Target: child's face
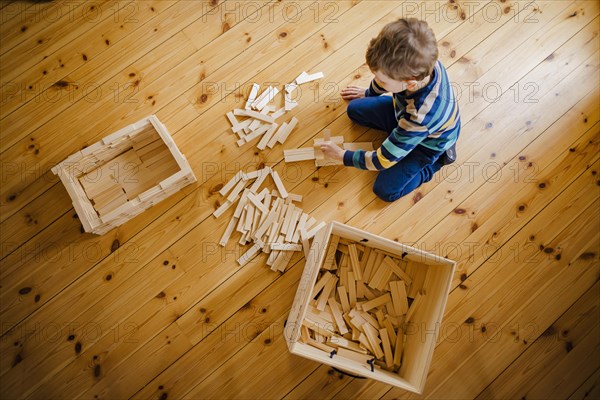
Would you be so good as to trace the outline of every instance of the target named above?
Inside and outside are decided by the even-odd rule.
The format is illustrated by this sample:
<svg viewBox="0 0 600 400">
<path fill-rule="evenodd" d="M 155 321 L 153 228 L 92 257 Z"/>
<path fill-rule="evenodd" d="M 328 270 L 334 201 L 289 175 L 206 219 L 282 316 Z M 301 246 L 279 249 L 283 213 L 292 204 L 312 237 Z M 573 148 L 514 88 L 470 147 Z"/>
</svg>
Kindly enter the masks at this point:
<svg viewBox="0 0 600 400">
<path fill-rule="evenodd" d="M 398 81 L 391 78 L 386 75 L 380 71 L 373 71 L 375 78 L 380 85 L 387 91 L 393 93 L 398 93 L 408 89 L 410 91 L 414 91 L 417 87 L 417 80 L 408 80 Z"/>
</svg>

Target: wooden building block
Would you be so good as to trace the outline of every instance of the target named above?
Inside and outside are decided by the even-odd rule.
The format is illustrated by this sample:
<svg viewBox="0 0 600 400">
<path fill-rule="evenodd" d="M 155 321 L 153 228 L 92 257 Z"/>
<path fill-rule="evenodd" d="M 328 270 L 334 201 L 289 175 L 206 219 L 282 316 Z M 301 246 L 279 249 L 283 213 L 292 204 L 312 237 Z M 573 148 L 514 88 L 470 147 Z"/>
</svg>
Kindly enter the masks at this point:
<svg viewBox="0 0 600 400">
<path fill-rule="evenodd" d="M 407 293 L 408 297 L 415 298 L 416 294 L 423 289 L 426 279 L 429 268 L 429 266 L 421 263 L 410 261 L 407 266 L 406 272 L 413 280 Z M 410 268 L 412 274 L 408 274 Z"/>
<path fill-rule="evenodd" d="M 334 321 L 337 327 L 338 332 L 342 335 L 349 333 L 345 322 L 344 321 L 342 313 L 342 309 L 339 303 L 338 304 L 334 297 L 328 297 L 328 303 L 330 307 Z"/>
<path fill-rule="evenodd" d="M 238 222 L 238 220 L 236 217 L 232 217 L 229 223 L 228 224 L 226 229 L 219 242 L 219 246 L 225 247 L 230 238 L 231 234 L 232 234 L 234 229 Z"/>
<path fill-rule="evenodd" d="M 305 72 L 304 72 L 298 76 L 295 80 L 295 82 L 299 85 L 307 83 L 316 80 L 320 79 L 324 77 L 324 75 L 322 72 L 318 72 L 313 74 L 309 74 Z"/>
<path fill-rule="evenodd" d="M 279 89 L 275 88 L 275 87 L 270 86 L 252 103 L 251 107 L 260 111 L 261 110 L 279 93 Z"/>
<path fill-rule="evenodd" d="M 274 146 L 278 141 L 278 137 L 280 136 L 281 132 L 283 132 L 287 129 L 288 123 L 283 122 L 285 123 L 282 123 L 278 130 L 272 135 L 271 139 L 267 142 L 267 147 L 271 148 L 275 147 Z"/>
<path fill-rule="evenodd" d="M 348 272 L 347 275 L 347 286 L 349 297 L 349 301 L 351 308 L 355 305 L 357 300 L 356 295 L 356 282 L 354 278 L 354 273 L 352 272 Z"/>
<path fill-rule="evenodd" d="M 244 266 L 245 265 L 262 249 L 261 243 L 259 240 L 257 243 L 253 244 L 253 246 L 240 257 L 237 261 L 240 266 Z"/>
<path fill-rule="evenodd" d="M 330 273 L 326 272 L 327 273 L 323 273 L 315 285 L 312 292 L 311 299 L 314 299 L 330 280 L 334 278 L 334 277 L 335 276 Z"/>
<path fill-rule="evenodd" d="M 392 347 L 395 348 L 396 337 L 396 333 L 390 319 L 386 317 L 384 320 L 384 325 L 388 333 L 388 337 L 389 337 Z"/>
<path fill-rule="evenodd" d="M 257 120 L 265 122 L 269 124 L 273 124 L 275 122 L 272 116 L 270 116 L 251 110 L 245 110 L 246 117 L 247 116 L 253 118 Z"/>
<path fill-rule="evenodd" d="M 254 193 L 257 193 L 265 179 L 271 174 L 272 170 L 270 167 L 266 167 L 260 170 L 259 171 L 258 176 L 254 182 L 250 187 L 249 190 Z"/>
<path fill-rule="evenodd" d="M 286 113 L 285 107 L 283 107 L 273 113 L 271 116 L 272 116 L 274 120 L 276 120 L 280 117 Z"/>
<path fill-rule="evenodd" d="M 292 241 L 296 226 L 302 213 L 302 210 L 298 208 L 294 208 L 294 210 L 290 221 L 288 227 L 285 239 L 288 243 Z"/>
<path fill-rule="evenodd" d="M 245 105 L 245 109 L 250 109 L 251 105 L 255 101 L 259 91 L 260 85 L 256 83 L 254 83 L 249 94 L 249 96 Z"/>
<path fill-rule="evenodd" d="M 374 308 L 383 306 L 384 305 L 392 301 L 392 298 L 389 293 L 386 293 L 372 300 L 370 300 L 362 304 L 362 310 L 364 311 L 368 311 Z"/>
<path fill-rule="evenodd" d="M 256 195 L 250 191 L 247 195 L 247 199 L 251 202 L 253 206 L 257 208 L 261 213 L 265 214 L 269 212 L 269 211 L 268 207 L 259 200 L 257 195 Z"/>
<path fill-rule="evenodd" d="M 405 321 L 405 323 L 409 323 L 416 310 L 419 306 L 422 301 L 423 297 L 424 297 L 423 292 L 419 292 L 414 299 L 413 302 L 408 310 L 406 314 Z"/>
<path fill-rule="evenodd" d="M 313 238 L 317 233 L 320 229 L 324 228 L 326 224 L 325 223 L 321 221 L 314 227 L 310 229 L 307 233 L 306 237 L 309 239 Z"/>
<path fill-rule="evenodd" d="M 392 281 L 389 282 L 393 305 L 395 313 L 394 314 L 399 316 L 407 313 L 408 309 L 407 294 L 406 295 L 405 285 L 403 281 Z"/>
<path fill-rule="evenodd" d="M 388 333 L 386 329 L 380 329 L 379 331 L 379 335 L 381 339 L 382 344 L 384 353 L 384 357 L 386 365 L 387 368 L 391 369 L 393 366 L 393 355 L 389 337 L 388 338 Z"/>
<path fill-rule="evenodd" d="M 388 256 L 386 256 L 383 261 L 383 263 L 387 265 L 390 269 L 392 272 L 394 274 L 404 281 L 409 287 L 412 281 L 412 278 L 407 274 Z"/>
<path fill-rule="evenodd" d="M 370 324 L 366 323 L 361 326 L 364 333 L 367 338 L 373 352 L 376 358 L 380 359 L 384 356 L 384 352 L 382 350 L 380 345 L 380 341 L 378 337 L 378 331 Z"/>
<path fill-rule="evenodd" d="M 219 217 L 229 209 L 235 201 L 239 200 L 239 194 L 234 200 L 234 201 L 225 200 L 225 202 L 218 207 L 213 213 L 213 215 L 217 218 Z"/>
<path fill-rule="evenodd" d="M 273 171 L 272 170 L 271 175 L 272 176 L 277 189 L 283 199 L 287 198 L 288 194 L 288 193 L 284 186 L 282 181 L 281 180 L 277 171 Z"/>
<path fill-rule="evenodd" d="M 334 290 L 336 286 L 338 278 L 334 276 L 333 278 L 329 280 L 323 289 L 317 303 L 317 309 L 323 311 L 331 294 L 336 292 Z"/>
<path fill-rule="evenodd" d="M 267 145 L 272 139 L 279 126 L 277 123 L 274 123 L 269 126 L 269 128 L 265 133 L 257 145 L 257 149 L 263 150 L 265 149 Z"/>
<path fill-rule="evenodd" d="M 283 251 L 290 251 L 294 252 L 298 251 L 302 251 L 302 246 L 297 244 L 287 243 L 282 243 L 284 244 L 278 243 L 274 243 L 270 246 L 272 250 Z"/>
<path fill-rule="evenodd" d="M 285 142 L 293 130 L 294 130 L 298 123 L 298 119 L 295 117 L 293 117 L 285 128 L 285 130 L 278 133 L 277 137 L 277 141 L 282 144 Z"/>
<path fill-rule="evenodd" d="M 223 196 L 227 195 L 227 193 L 233 189 L 242 178 L 244 172 L 240 171 L 235 174 L 233 178 L 232 178 L 220 189 L 219 193 Z"/>
<path fill-rule="evenodd" d="M 294 92 L 298 85 L 295 83 L 293 82 L 289 84 L 285 84 L 284 86 L 286 93 L 290 94 Z"/>
<path fill-rule="evenodd" d="M 315 323 L 315 322 L 305 318 L 302 323 L 303 325 L 319 334 L 328 338 L 334 335 L 335 335 L 335 333 L 323 326 L 319 326 L 319 324 Z"/>
<path fill-rule="evenodd" d="M 284 150 L 284 158 L 285 162 L 296 162 L 310 160 L 315 160 L 315 153 L 314 148 L 301 148 L 299 149 L 292 149 Z"/>
<path fill-rule="evenodd" d="M 297 107 L 298 105 L 297 101 L 293 100 L 290 93 L 284 93 L 285 107 L 284 106 L 285 111 L 290 111 Z"/>
<path fill-rule="evenodd" d="M 350 311 L 351 309 L 346 289 L 344 286 L 338 286 L 337 290 L 341 305 L 342 305 L 342 310 L 346 313 Z"/>
<path fill-rule="evenodd" d="M 302 202 L 303 196 L 298 194 L 290 193 L 288 193 L 288 199 L 289 199 L 294 202 Z"/>
<path fill-rule="evenodd" d="M 349 254 L 350 258 L 350 263 L 352 267 L 352 269 L 357 280 L 361 280 L 363 279 L 363 275 L 358 255 L 356 244 L 352 243 L 352 244 L 348 245 Z"/>
<path fill-rule="evenodd" d="M 240 192 L 244 189 L 247 183 L 247 182 L 244 181 L 240 179 L 237 183 L 236 185 L 229 194 L 227 198 L 230 202 L 235 202 L 238 197 Z"/>
<path fill-rule="evenodd" d="M 245 135 L 244 141 L 249 142 L 265 134 L 272 128 L 272 126 L 268 124 L 264 124 L 246 136 Z"/>
<path fill-rule="evenodd" d="M 400 367 L 402 362 L 402 356 L 404 345 L 404 340 L 405 338 L 402 329 L 398 329 L 394 348 L 394 356 L 393 363 L 396 368 Z"/>
</svg>

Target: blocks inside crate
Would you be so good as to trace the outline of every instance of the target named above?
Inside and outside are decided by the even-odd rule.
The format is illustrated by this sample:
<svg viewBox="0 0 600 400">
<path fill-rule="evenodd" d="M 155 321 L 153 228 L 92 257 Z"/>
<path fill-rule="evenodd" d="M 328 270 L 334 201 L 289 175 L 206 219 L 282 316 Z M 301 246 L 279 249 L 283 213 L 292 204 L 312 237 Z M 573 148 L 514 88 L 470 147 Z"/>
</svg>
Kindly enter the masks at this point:
<svg viewBox="0 0 600 400">
<path fill-rule="evenodd" d="M 103 234 L 122 224 L 196 180 L 187 160 L 179 150 L 166 128 L 155 115 L 151 115 L 112 134 L 76 153 L 52 168 L 52 172 L 59 176 L 73 201 L 73 205 L 86 232 Z"/>
<path fill-rule="evenodd" d="M 353 374 L 377 380 L 416 393 L 423 391 L 455 268 L 455 262 L 363 231 L 337 222 L 332 222 L 315 236 L 284 332 L 291 353 L 329 365 Z"/>
</svg>

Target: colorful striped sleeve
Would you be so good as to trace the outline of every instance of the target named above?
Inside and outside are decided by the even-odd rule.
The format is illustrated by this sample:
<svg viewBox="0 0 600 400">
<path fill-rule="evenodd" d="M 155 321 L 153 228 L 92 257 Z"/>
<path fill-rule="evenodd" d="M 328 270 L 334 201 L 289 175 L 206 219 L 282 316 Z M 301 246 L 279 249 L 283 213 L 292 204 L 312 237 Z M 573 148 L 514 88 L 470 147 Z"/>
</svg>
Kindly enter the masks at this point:
<svg viewBox="0 0 600 400">
<path fill-rule="evenodd" d="M 379 149 L 372 151 L 356 150 L 358 151 L 345 151 L 343 159 L 345 166 L 352 166 L 360 169 L 378 171 L 390 168 L 402 159 L 428 136 L 429 132 L 427 128 L 404 118 L 399 121 L 399 126 L 395 128 Z"/>
<path fill-rule="evenodd" d="M 379 96 L 387 92 L 374 78 L 371 83 L 369 88 L 366 91 L 365 95 L 366 97 L 370 97 Z"/>
</svg>

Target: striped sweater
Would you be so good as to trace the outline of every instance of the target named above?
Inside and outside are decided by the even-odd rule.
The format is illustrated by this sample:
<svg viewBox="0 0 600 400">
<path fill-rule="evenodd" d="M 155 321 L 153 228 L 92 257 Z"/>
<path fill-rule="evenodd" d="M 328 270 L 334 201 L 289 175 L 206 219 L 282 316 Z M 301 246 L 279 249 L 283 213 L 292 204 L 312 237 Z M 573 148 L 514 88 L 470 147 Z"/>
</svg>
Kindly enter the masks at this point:
<svg viewBox="0 0 600 400">
<path fill-rule="evenodd" d="M 427 86 L 411 93 L 405 91 L 393 94 L 393 101 L 398 125 L 384 142 L 380 148 L 374 151 L 344 151 L 344 165 L 366 170 L 382 170 L 390 168 L 401 160 L 418 145 L 442 152 L 451 147 L 456 141 L 459 135 L 461 125 L 458 105 L 445 68 L 439 60 L 435 66 L 432 79 Z M 378 96 L 386 92 L 374 79 L 366 94 L 368 96 Z"/>
</svg>

